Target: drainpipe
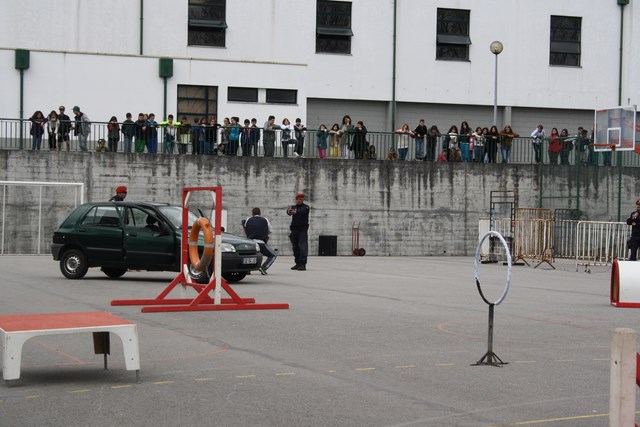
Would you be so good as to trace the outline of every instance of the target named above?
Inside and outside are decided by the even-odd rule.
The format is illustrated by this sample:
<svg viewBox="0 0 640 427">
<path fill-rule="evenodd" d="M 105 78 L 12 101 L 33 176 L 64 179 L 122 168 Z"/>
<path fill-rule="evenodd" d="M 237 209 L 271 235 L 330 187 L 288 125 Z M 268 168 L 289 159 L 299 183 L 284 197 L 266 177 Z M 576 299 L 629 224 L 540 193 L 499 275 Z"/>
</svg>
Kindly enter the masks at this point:
<svg viewBox="0 0 640 427">
<path fill-rule="evenodd" d="M 396 129 L 396 62 L 397 40 L 397 0 L 394 0 L 393 5 L 393 48 L 392 71 L 392 92 L 391 109 L 391 113 L 392 131 Z"/>
<path fill-rule="evenodd" d="M 19 110 L 19 117 L 20 121 L 19 128 L 19 148 L 22 150 L 24 146 L 23 136 L 24 124 L 23 126 L 24 110 L 24 70 L 29 69 L 30 63 L 30 51 L 22 49 L 15 49 L 15 68 L 19 70 L 20 74 L 20 88 L 19 101 L 20 105 Z"/>
<path fill-rule="evenodd" d="M 617 2 L 620 7 L 620 30 L 619 53 L 619 73 L 618 77 L 619 81 L 618 94 L 618 106 L 622 106 L 622 89 L 623 67 L 623 51 L 624 33 L 623 35 L 624 27 L 624 7 L 628 4 L 630 0 L 617 0 Z M 617 153 L 618 173 L 618 198 L 617 221 L 621 222 L 622 184 L 622 153 L 618 151 Z"/>
<path fill-rule="evenodd" d="M 139 41 L 140 39 L 139 54 L 143 56 L 143 27 L 144 29 L 143 22 L 144 18 L 143 17 L 144 4 L 144 0 L 140 0 L 140 34 Z"/>
</svg>

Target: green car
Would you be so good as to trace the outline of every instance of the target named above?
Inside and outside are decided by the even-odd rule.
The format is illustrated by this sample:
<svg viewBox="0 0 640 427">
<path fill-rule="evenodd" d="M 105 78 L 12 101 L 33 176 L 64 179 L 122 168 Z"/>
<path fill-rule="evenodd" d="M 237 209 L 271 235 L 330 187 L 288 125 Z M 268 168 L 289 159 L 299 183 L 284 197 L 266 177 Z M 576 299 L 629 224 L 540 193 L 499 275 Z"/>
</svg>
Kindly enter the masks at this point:
<svg viewBox="0 0 640 427">
<path fill-rule="evenodd" d="M 51 249 L 54 260 L 59 261 L 62 274 L 69 279 L 80 279 L 85 276 L 89 267 L 100 267 L 105 274 L 112 278 L 122 277 L 128 270 L 165 271 L 180 271 L 181 258 L 182 210 L 179 206 L 155 203 L 103 202 L 83 204 L 74 210 L 53 234 Z M 240 281 L 250 272 L 259 269 L 263 259 L 258 244 L 253 240 L 223 232 L 221 245 L 222 253 L 222 278 L 231 283 Z M 206 271 L 198 272 L 189 265 L 192 279 L 199 283 L 208 283 L 213 267 L 213 261 Z M 199 217 L 189 210 L 189 225 Z M 201 235 L 199 245 L 202 254 L 203 240 Z"/>
</svg>

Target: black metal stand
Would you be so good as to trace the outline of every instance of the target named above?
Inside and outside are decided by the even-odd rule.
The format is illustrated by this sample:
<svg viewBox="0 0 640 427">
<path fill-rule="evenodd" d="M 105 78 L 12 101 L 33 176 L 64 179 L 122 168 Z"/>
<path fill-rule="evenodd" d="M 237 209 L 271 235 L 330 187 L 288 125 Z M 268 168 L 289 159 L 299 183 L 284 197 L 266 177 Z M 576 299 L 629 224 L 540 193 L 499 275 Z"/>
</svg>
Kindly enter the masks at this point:
<svg viewBox="0 0 640 427">
<path fill-rule="evenodd" d="M 508 364 L 508 362 L 503 362 L 493 351 L 493 331 L 494 305 L 493 303 L 489 303 L 488 328 L 488 350 L 479 361 L 471 366 L 488 365 L 498 367 L 505 364 Z M 487 302 L 486 298 L 484 302 Z"/>
</svg>

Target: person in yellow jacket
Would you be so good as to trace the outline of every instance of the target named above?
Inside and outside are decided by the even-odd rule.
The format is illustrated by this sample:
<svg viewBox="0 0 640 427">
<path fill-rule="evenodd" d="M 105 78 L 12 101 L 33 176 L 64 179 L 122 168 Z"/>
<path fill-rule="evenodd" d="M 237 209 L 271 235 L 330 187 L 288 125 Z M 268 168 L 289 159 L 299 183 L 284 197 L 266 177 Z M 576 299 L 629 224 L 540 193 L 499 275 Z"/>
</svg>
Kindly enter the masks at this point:
<svg viewBox="0 0 640 427">
<path fill-rule="evenodd" d="M 178 132 L 177 131 L 181 124 L 180 122 L 175 122 L 173 114 L 169 114 L 166 121 L 160 123 L 160 126 L 164 129 L 163 144 L 163 153 L 173 154 L 176 140 Z"/>
</svg>

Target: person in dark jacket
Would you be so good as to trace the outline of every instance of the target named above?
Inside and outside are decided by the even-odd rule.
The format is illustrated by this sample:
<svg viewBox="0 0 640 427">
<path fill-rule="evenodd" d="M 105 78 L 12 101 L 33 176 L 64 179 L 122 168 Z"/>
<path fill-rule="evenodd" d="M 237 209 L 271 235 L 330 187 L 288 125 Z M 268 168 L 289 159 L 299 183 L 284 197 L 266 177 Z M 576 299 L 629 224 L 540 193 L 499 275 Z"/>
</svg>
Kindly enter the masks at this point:
<svg viewBox="0 0 640 427">
<path fill-rule="evenodd" d="M 364 121 L 358 121 L 354 129 L 354 135 L 351 149 L 354 153 L 355 159 L 363 159 L 365 154 L 367 151 L 367 139 L 366 141 L 367 130 L 363 122 Z"/>
<path fill-rule="evenodd" d="M 243 221 L 242 224 L 247 238 L 256 240 L 260 248 L 261 252 L 266 258 L 259 270 L 264 275 L 268 274 L 266 272 L 275 261 L 278 255 L 267 243 L 269 239 L 269 235 L 272 231 L 272 227 L 270 221 L 266 218 L 262 216 L 259 208 L 255 207 L 252 211 L 252 216 Z"/>
<path fill-rule="evenodd" d="M 291 268 L 292 270 L 305 271 L 307 262 L 308 250 L 308 239 L 309 217 L 310 207 L 304 203 L 304 194 L 300 193 L 295 196 L 295 205 L 293 205 L 287 210 L 287 214 L 292 217 L 290 228 L 290 240 L 292 244 L 295 261 L 295 265 Z"/>
<path fill-rule="evenodd" d="M 146 147 L 147 120 L 147 116 L 143 113 L 139 113 L 138 119 L 135 123 L 135 140 L 134 144 L 136 153 L 143 153 Z"/>
<path fill-rule="evenodd" d="M 45 133 L 45 125 L 47 121 L 42 112 L 38 109 L 32 116 L 29 120 L 31 121 L 31 128 L 30 133 L 32 137 L 32 150 L 40 150 L 44 133 Z"/>
<path fill-rule="evenodd" d="M 132 115 L 129 111 L 126 114 L 126 120 L 122 123 L 121 130 L 123 135 L 124 147 L 124 153 L 131 153 L 133 139 L 136 133 L 136 124 L 132 119 Z"/>
<path fill-rule="evenodd" d="M 629 246 L 630 252 L 629 261 L 636 261 L 638 249 L 640 245 L 640 198 L 636 202 L 636 211 L 632 212 L 626 223 L 632 226 L 631 232 L 631 236 L 629 240 Z"/>
<path fill-rule="evenodd" d="M 65 114 L 65 107 L 60 105 L 59 110 L 58 119 L 60 123 L 58 130 L 59 139 L 58 137 L 59 145 L 59 151 L 62 147 L 62 143 L 64 140 L 66 147 L 66 151 L 69 152 L 70 150 L 70 134 L 72 126 L 71 125 L 71 121 L 69 116 Z"/>
<path fill-rule="evenodd" d="M 416 160 L 424 160 L 425 155 L 424 146 L 426 135 L 427 137 L 428 130 L 425 124 L 425 119 L 420 119 L 418 125 L 413 132 L 416 144 L 416 151 L 415 156 Z"/>
</svg>

